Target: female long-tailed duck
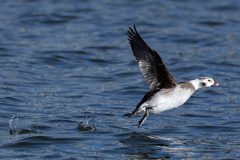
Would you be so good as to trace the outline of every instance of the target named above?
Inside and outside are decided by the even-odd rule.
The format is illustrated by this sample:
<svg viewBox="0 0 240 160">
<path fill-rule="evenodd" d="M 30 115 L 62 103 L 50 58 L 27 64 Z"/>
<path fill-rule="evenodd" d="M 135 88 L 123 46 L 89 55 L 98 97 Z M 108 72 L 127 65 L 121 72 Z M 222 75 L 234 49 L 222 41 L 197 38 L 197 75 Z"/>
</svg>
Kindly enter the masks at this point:
<svg viewBox="0 0 240 160">
<path fill-rule="evenodd" d="M 206 87 L 218 86 L 219 84 L 213 79 L 208 77 L 204 77 L 193 80 L 187 82 L 177 83 L 173 77 L 167 69 L 158 53 L 155 50 L 151 49 L 141 37 L 136 29 L 135 25 L 134 28 L 129 27 L 128 34 L 128 39 L 134 55 L 139 65 L 139 67 L 142 73 L 144 78 L 149 86 L 150 90 L 149 90 L 138 104 L 134 110 L 126 115 L 130 117 L 137 113 L 144 112 L 144 115 L 139 122 L 138 128 L 142 125 L 149 115 L 150 112 L 155 114 L 178 107 L 184 104 L 191 96 L 195 91 L 201 88 Z"/>
</svg>

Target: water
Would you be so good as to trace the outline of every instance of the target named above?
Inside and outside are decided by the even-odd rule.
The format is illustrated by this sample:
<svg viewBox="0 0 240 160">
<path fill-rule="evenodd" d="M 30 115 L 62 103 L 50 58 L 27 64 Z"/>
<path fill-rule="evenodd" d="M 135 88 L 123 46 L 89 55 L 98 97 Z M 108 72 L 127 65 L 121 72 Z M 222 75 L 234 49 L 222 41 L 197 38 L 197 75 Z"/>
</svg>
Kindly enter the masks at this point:
<svg viewBox="0 0 240 160">
<path fill-rule="evenodd" d="M 69 1 L 11 0 L 3 0 L 0 4 L 0 132 L 0 159 L 138 159 L 240 159 L 240 99 L 239 95 L 240 39 L 240 2 L 236 0 L 228 1 L 178 1 L 174 0 L 168 1 L 81 1 L 73 0 Z M 199 91 L 182 107 L 156 115 L 151 115 L 141 128 L 137 128 L 138 120 L 142 117 L 136 116 L 128 120 L 122 115 L 132 110 L 148 89 L 140 73 L 127 41 L 126 33 L 129 26 L 137 25 L 138 30 L 149 44 L 160 53 L 164 61 L 177 80 L 184 81 L 203 76 L 213 77 L 221 83 L 220 87 L 205 89 Z"/>
</svg>

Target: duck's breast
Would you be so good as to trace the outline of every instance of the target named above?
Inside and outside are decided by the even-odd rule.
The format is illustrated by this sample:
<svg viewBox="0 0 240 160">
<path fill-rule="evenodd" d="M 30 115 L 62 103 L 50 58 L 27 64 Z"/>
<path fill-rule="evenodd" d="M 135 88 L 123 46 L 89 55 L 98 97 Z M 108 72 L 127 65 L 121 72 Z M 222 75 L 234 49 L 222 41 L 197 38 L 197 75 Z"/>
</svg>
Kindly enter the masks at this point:
<svg viewBox="0 0 240 160">
<path fill-rule="evenodd" d="M 185 103 L 190 97 L 192 94 L 193 93 L 189 90 L 182 89 L 181 87 L 176 87 L 173 89 L 166 89 L 159 91 L 161 92 L 156 93 L 154 97 L 148 102 L 149 104 L 149 106 L 153 107 L 152 112 L 156 113 L 171 109 L 178 107 Z"/>
</svg>

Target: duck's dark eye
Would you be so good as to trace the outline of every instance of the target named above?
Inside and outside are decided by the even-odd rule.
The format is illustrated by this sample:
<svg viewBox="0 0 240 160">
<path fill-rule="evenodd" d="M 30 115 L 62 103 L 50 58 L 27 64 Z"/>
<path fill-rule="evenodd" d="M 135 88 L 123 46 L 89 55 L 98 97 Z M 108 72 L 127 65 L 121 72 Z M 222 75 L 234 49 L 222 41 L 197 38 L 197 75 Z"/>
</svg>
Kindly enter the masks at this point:
<svg viewBox="0 0 240 160">
<path fill-rule="evenodd" d="M 208 80 L 208 82 L 211 82 L 211 80 Z"/>
</svg>

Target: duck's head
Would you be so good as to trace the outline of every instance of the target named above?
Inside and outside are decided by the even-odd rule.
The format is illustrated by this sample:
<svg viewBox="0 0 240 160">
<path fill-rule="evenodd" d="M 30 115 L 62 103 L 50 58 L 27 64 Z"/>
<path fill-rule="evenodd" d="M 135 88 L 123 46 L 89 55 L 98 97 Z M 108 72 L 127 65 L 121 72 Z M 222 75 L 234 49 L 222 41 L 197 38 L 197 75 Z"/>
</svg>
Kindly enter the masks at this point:
<svg viewBox="0 0 240 160">
<path fill-rule="evenodd" d="M 214 80 L 213 78 L 206 77 L 203 77 L 199 78 L 199 80 L 201 87 L 208 87 L 219 86 L 219 83 Z"/>
<path fill-rule="evenodd" d="M 196 79 L 192 81 L 192 83 L 196 89 L 202 88 L 205 87 L 210 87 L 217 86 L 221 85 L 212 78 L 208 77 L 202 77 L 197 79 Z"/>
</svg>

